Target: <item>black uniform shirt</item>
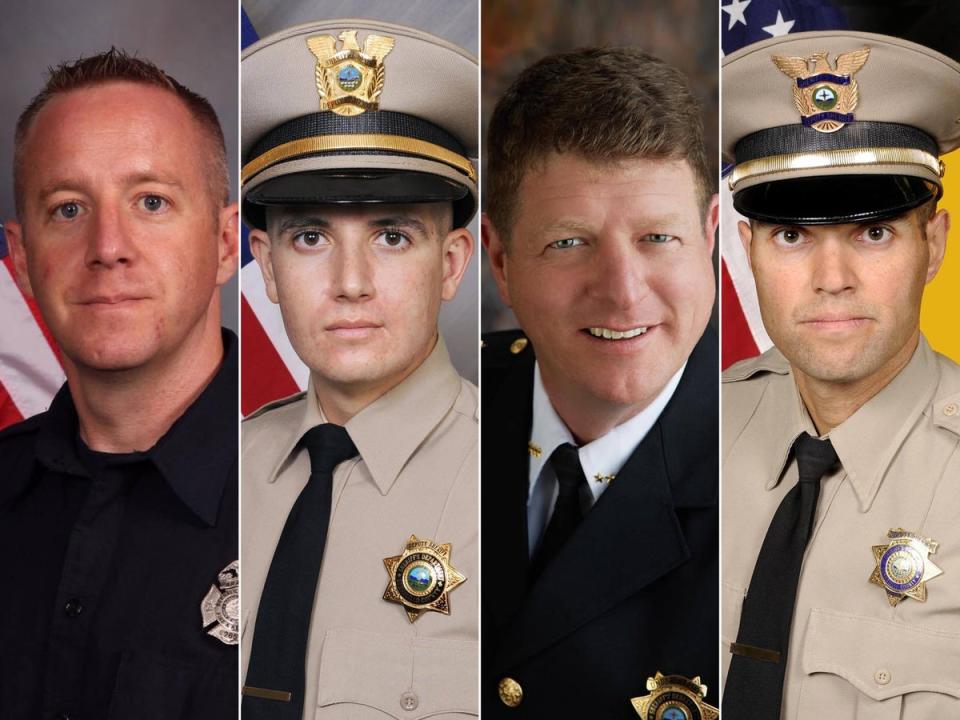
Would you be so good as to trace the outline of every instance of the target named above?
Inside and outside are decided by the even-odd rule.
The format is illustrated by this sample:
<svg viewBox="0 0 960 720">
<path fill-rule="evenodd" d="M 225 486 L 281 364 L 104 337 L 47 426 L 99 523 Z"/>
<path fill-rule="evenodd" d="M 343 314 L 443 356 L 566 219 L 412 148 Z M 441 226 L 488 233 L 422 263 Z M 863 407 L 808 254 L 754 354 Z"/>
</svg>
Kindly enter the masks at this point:
<svg viewBox="0 0 960 720">
<path fill-rule="evenodd" d="M 224 330 L 225 359 L 210 384 L 151 450 L 120 455 L 93 453 L 80 441 L 76 411 L 66 384 L 46 411 L 0 433 L 0 718 L 6 720 L 68 719 L 72 720 L 237 718 L 237 645 L 227 645 L 206 632 L 200 607 L 222 569 L 237 559 L 237 339 Z"/>
</svg>

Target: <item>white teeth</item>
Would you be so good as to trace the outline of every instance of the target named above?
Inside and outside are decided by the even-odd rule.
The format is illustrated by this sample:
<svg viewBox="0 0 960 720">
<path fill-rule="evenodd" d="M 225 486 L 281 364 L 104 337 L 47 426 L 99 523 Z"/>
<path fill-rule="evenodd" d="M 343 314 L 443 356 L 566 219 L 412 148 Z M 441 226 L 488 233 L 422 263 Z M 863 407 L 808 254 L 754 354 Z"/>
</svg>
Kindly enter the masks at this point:
<svg viewBox="0 0 960 720">
<path fill-rule="evenodd" d="M 595 337 L 613 340 L 629 339 L 643 334 L 647 331 L 647 327 L 639 327 L 625 331 L 612 330 L 608 328 L 592 327 L 587 331 Z"/>
</svg>

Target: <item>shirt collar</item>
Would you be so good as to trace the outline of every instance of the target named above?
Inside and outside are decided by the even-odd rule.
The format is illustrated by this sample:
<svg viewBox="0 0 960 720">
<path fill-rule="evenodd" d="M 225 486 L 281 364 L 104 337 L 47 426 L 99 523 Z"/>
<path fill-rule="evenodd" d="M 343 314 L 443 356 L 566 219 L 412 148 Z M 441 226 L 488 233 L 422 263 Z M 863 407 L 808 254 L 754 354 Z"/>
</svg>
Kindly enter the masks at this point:
<svg viewBox="0 0 960 720">
<path fill-rule="evenodd" d="M 599 482 L 587 482 L 595 498 L 605 486 L 600 480 L 617 474 L 656 422 L 674 394 L 686 367 L 685 362 L 654 400 L 640 412 L 598 439 L 579 447 L 578 454 L 586 477 Z M 538 362 L 534 371 L 533 419 L 531 432 L 530 493 L 544 466 L 555 449 L 566 442 L 576 446 L 576 441 L 554 408 L 543 384 Z"/>
<path fill-rule="evenodd" d="M 866 512 L 872 504 L 888 467 L 920 415 L 932 399 L 939 381 L 939 373 L 933 351 L 922 335 L 918 346 L 909 362 L 894 379 L 846 420 L 828 433 L 857 498 L 862 512 Z M 773 453 L 766 465 L 775 468 L 775 473 L 765 481 L 768 490 L 779 485 L 794 441 L 799 434 L 806 432 L 817 438 L 817 432 L 800 396 L 788 363 L 778 351 L 770 350 L 771 370 L 782 377 L 773 377 L 770 384 L 789 383 L 789 387 L 779 392 L 768 387 L 757 408 L 755 422 L 769 429 L 769 436 L 773 439 L 768 452 Z M 884 438 L 878 445 L 877 438 Z"/>
<path fill-rule="evenodd" d="M 386 496 L 409 459 L 448 412 L 460 393 L 461 379 L 452 365 L 442 337 L 438 335 L 436 345 L 423 363 L 398 385 L 377 399 L 358 413 L 346 423 L 346 428 L 381 493 Z M 322 411 L 318 404 L 314 384 L 311 377 L 305 397 L 304 410 L 299 424 L 291 434 L 268 480 L 273 483 L 294 452 L 302 436 L 311 428 L 326 421 Z"/>
<path fill-rule="evenodd" d="M 193 513 L 210 526 L 216 523 L 223 492 L 233 475 L 237 454 L 237 338 L 230 330 L 222 329 L 224 356 L 220 367 L 208 385 L 156 444 L 143 454 L 154 465 L 177 496 Z M 38 461 L 52 470 L 78 475 L 86 475 L 86 471 L 77 453 L 75 444 L 78 423 L 75 406 L 66 383 L 57 394 L 44 418 L 39 434 L 35 454 Z"/>
</svg>

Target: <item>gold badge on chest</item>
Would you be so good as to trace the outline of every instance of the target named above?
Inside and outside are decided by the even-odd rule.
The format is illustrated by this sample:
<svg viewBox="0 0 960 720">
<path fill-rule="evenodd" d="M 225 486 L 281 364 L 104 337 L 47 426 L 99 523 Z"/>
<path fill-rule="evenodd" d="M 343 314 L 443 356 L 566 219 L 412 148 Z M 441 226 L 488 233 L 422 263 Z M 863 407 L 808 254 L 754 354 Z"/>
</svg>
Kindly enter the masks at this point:
<svg viewBox="0 0 960 720">
<path fill-rule="evenodd" d="M 645 720 L 716 720 L 719 716 L 718 709 L 704 702 L 707 691 L 706 685 L 701 684 L 699 676 L 691 679 L 678 675 L 664 675 L 658 671 L 654 677 L 647 679 L 646 687 L 650 694 L 631 699 L 631 703 L 639 716 Z"/>
<path fill-rule="evenodd" d="M 415 535 L 411 535 L 401 555 L 385 558 L 383 562 L 390 579 L 382 599 L 403 605 L 411 624 L 425 612 L 432 611 L 450 615 L 449 593 L 467 579 L 452 566 L 450 557 L 452 549 L 452 544 L 439 544 L 427 539 L 418 539 Z"/>
<path fill-rule="evenodd" d="M 351 116 L 377 109 L 385 81 L 384 59 L 394 47 L 394 38 L 372 34 L 367 35 L 362 51 L 358 43 L 356 30 L 345 30 L 338 35 L 342 47 L 337 50 L 337 41 L 331 34 L 307 38 L 307 45 L 317 60 L 315 72 L 316 83 L 321 102 L 321 110 L 328 110 L 340 115 Z"/>
<path fill-rule="evenodd" d="M 935 553 L 939 544 L 931 539 L 899 528 L 888 530 L 887 536 L 889 540 L 886 544 L 871 546 L 876 565 L 868 581 L 884 588 L 890 605 L 895 606 L 904 599 L 909 597 L 925 603 L 927 596 L 926 582 L 944 573 L 928 556 Z"/>
</svg>

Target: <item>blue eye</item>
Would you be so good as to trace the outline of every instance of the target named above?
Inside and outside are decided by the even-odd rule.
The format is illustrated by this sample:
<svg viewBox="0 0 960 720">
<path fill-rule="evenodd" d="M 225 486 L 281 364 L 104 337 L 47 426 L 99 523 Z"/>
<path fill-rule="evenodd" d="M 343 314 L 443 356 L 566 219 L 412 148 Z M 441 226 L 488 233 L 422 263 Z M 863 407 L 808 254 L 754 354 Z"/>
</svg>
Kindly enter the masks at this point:
<svg viewBox="0 0 960 720">
<path fill-rule="evenodd" d="M 549 247 L 557 249 L 566 249 L 585 244 L 582 239 L 574 237 L 575 238 L 566 238 L 550 243 Z"/>
<path fill-rule="evenodd" d="M 72 220 L 78 216 L 80 212 L 80 206 L 74 202 L 67 202 L 56 207 L 53 213 L 63 219 Z"/>
<path fill-rule="evenodd" d="M 657 233 L 645 235 L 644 239 L 649 242 L 659 244 L 666 243 L 676 238 L 670 235 Z"/>
<path fill-rule="evenodd" d="M 164 198 L 156 195 L 145 195 L 140 200 L 141 207 L 151 213 L 155 213 L 164 209 L 168 203 Z"/>
</svg>

